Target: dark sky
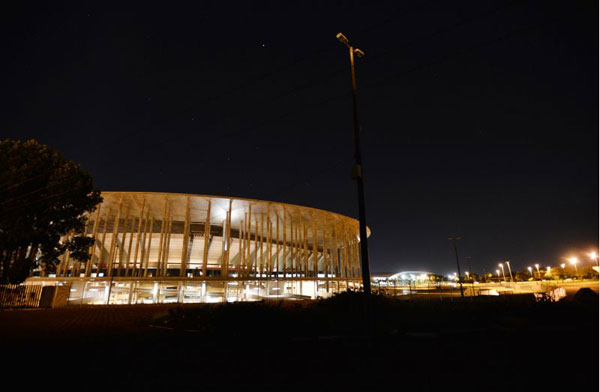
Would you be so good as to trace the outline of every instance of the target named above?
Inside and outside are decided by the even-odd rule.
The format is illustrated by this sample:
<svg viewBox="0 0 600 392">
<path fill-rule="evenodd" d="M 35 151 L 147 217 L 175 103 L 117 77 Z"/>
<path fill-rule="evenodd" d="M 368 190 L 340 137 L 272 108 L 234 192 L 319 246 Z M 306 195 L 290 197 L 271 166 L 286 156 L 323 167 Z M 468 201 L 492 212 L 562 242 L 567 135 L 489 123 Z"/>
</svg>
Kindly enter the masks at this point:
<svg viewBox="0 0 600 392">
<path fill-rule="evenodd" d="M 347 50 L 334 38 L 340 30 L 367 55 L 358 62 L 360 115 L 362 124 L 368 223 L 373 232 L 370 242 L 372 271 L 419 269 L 448 273 L 456 270 L 448 235 L 462 235 L 459 245 L 460 258 L 471 257 L 473 271 L 493 270 L 500 260 L 510 259 L 516 269 L 534 262 L 557 265 L 566 256 L 591 250 L 598 242 L 598 3 L 594 1 L 414 1 L 307 1 L 197 2 L 196 8 L 165 2 L 98 9 L 97 3 L 60 5 L 54 2 L 46 10 L 28 3 L 22 9 L 6 8 L 0 12 L 2 44 L 0 122 L 1 137 L 37 139 L 56 148 L 91 172 L 101 190 L 181 192 L 257 198 L 317 207 L 357 217 L 356 189 L 349 172 L 354 159 Z"/>
</svg>

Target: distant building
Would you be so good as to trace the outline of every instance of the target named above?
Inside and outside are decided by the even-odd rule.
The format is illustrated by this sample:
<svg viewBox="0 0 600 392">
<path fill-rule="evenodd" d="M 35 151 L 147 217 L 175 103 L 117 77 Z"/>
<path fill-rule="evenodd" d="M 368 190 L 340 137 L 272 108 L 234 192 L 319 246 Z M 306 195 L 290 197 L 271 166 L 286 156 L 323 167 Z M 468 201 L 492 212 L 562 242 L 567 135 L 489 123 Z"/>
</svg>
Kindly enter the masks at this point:
<svg viewBox="0 0 600 392">
<path fill-rule="evenodd" d="M 426 271 L 400 271 L 402 272 L 390 273 L 373 274 L 372 278 L 375 282 L 380 283 L 398 285 L 419 284 L 427 284 L 427 283 L 440 281 L 442 277 Z"/>
</svg>

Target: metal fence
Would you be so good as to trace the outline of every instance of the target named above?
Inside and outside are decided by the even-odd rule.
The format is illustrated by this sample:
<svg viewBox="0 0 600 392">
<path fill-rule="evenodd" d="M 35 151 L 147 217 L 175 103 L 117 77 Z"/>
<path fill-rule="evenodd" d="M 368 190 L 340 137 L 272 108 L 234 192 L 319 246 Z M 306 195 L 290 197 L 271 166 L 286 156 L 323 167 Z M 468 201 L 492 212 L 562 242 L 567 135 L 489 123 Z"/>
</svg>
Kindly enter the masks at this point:
<svg viewBox="0 0 600 392">
<path fill-rule="evenodd" d="M 0 285 L 0 308 L 22 308 L 33 307 L 31 308 L 39 307 L 43 289 L 43 285 L 29 285 L 8 284 L 4 285 Z"/>
</svg>

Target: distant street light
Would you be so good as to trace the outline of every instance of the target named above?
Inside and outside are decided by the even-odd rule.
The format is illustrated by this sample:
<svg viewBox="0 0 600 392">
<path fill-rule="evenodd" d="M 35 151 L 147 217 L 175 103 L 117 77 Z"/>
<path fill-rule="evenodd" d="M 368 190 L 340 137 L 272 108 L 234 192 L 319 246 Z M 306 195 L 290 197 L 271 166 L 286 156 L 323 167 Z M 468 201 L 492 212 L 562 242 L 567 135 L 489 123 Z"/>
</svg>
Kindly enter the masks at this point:
<svg viewBox="0 0 600 392">
<path fill-rule="evenodd" d="M 505 272 L 504 271 L 504 267 L 502 263 L 499 263 L 498 266 L 501 267 L 503 277 L 503 281 L 506 282 Z"/>
<path fill-rule="evenodd" d="M 466 271 L 466 274 L 467 280 L 471 285 L 471 296 L 473 297 L 475 296 L 474 285 L 474 277 L 470 275 L 469 271 Z"/>
<path fill-rule="evenodd" d="M 472 271 L 471 262 L 471 258 L 472 260 L 471 256 L 466 256 L 465 259 L 467 262 L 467 264 L 469 271 Z M 472 279 L 474 279 L 473 277 Z"/>
<path fill-rule="evenodd" d="M 527 267 L 530 273 L 532 279 L 534 279 L 532 271 L 532 267 L 530 266 L 528 267 Z"/>
<path fill-rule="evenodd" d="M 510 261 L 505 261 L 506 265 L 507 264 L 509 271 L 510 281 L 513 282 L 513 278 L 511 269 L 510 265 Z"/>
<path fill-rule="evenodd" d="M 354 56 L 361 58 L 365 55 L 363 51 L 352 46 L 347 38 L 340 32 L 335 37 L 349 49 L 350 66 L 351 74 L 351 85 L 353 109 L 354 130 L 355 152 L 355 165 L 353 166 L 352 175 L 357 182 L 357 186 L 359 207 L 359 222 L 360 240 L 361 262 L 361 268 L 363 284 L 363 291 L 368 299 L 371 293 L 370 278 L 370 271 L 368 251 L 367 227 L 366 218 L 364 190 L 362 162 L 360 143 L 360 126 L 357 103 L 357 89 Z"/>
<path fill-rule="evenodd" d="M 593 262 L 597 265 L 598 265 L 598 254 L 597 256 L 596 252 L 592 252 L 588 254 L 588 255 Z"/>
<path fill-rule="evenodd" d="M 537 271 L 537 275 L 538 279 L 540 279 L 539 264 L 535 264 L 535 265 Z"/>
<path fill-rule="evenodd" d="M 569 257 L 569 262 L 574 266 L 575 270 L 575 277 L 577 277 L 578 273 L 577 269 L 577 265 L 578 259 L 575 257 L 571 257 L 570 259 Z"/>
<path fill-rule="evenodd" d="M 499 282 L 500 280 L 500 270 L 497 269 L 496 272 L 498 280 Z"/>
</svg>

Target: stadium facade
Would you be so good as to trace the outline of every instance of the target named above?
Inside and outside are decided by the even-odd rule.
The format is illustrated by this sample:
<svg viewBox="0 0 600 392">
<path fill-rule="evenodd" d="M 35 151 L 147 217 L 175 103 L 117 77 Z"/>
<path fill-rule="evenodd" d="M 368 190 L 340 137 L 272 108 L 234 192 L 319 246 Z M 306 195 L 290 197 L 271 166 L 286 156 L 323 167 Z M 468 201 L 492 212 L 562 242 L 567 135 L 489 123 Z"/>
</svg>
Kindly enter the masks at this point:
<svg viewBox="0 0 600 392">
<path fill-rule="evenodd" d="M 68 252 L 63 255 L 55 273 L 47 274 L 42 271 L 27 280 L 26 284 L 69 285 L 68 304 L 119 304 L 248 301 L 270 298 L 294 299 L 326 297 L 338 292 L 361 287 L 359 239 L 359 225 L 357 220 L 331 212 L 307 207 L 267 201 L 200 195 L 161 193 L 103 192 L 104 200 L 87 220 L 86 235 L 96 239 L 90 250 L 91 258 L 86 264 L 72 258 Z"/>
</svg>

